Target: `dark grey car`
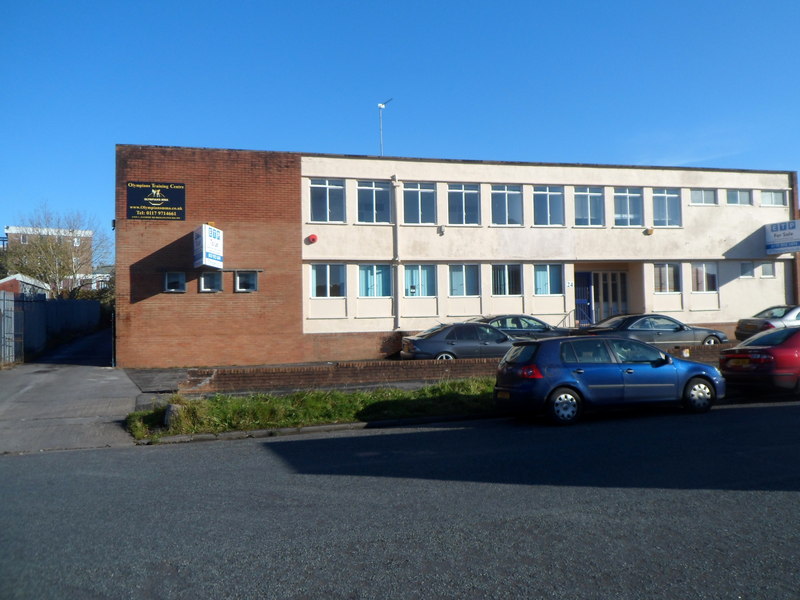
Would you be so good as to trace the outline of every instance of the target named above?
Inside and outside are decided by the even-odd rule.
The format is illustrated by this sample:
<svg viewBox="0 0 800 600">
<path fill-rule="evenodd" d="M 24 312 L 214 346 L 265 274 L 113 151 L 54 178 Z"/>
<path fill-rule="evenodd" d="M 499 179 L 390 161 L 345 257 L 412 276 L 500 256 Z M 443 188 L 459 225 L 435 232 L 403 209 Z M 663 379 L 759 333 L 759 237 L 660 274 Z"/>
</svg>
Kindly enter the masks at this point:
<svg viewBox="0 0 800 600">
<path fill-rule="evenodd" d="M 401 357 L 405 359 L 429 359 L 446 360 L 458 358 L 465 358 L 502 357 L 512 345 L 512 339 L 501 331 L 487 324 L 471 323 L 454 323 L 452 324 L 441 324 L 414 336 L 407 336 L 402 339 Z"/>
<path fill-rule="evenodd" d="M 611 334 L 636 339 L 648 343 L 662 345 L 710 345 L 728 342 L 727 336 L 723 331 L 685 324 L 671 317 L 657 314 L 637 314 L 635 315 L 619 315 L 608 318 L 593 325 L 579 330 L 580 334 Z"/>
<path fill-rule="evenodd" d="M 778 305 L 766 309 L 749 318 L 739 320 L 736 325 L 735 334 L 736 339 L 741 341 L 749 338 L 757 333 L 771 329 L 800 326 L 800 306 L 792 305 Z"/>
<path fill-rule="evenodd" d="M 468 320 L 470 322 L 485 323 L 493 326 L 499 329 L 508 335 L 516 338 L 535 339 L 570 335 L 572 330 L 565 328 L 554 327 L 532 316 L 519 314 L 507 314 L 505 315 L 495 315 L 476 317 Z"/>
</svg>

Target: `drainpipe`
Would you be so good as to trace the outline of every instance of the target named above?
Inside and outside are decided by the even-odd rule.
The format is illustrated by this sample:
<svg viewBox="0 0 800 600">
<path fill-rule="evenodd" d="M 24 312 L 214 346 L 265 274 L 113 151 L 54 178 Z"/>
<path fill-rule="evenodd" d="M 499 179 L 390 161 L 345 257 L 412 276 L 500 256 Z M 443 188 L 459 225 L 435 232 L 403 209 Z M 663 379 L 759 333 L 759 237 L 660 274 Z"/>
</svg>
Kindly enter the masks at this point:
<svg viewBox="0 0 800 600">
<path fill-rule="evenodd" d="M 400 330 L 401 299 L 402 295 L 400 271 L 402 264 L 399 247 L 400 238 L 399 215 L 399 191 L 400 185 L 396 173 L 390 177 L 393 186 L 392 195 L 393 229 L 393 257 L 392 262 L 394 273 L 394 331 Z"/>
</svg>

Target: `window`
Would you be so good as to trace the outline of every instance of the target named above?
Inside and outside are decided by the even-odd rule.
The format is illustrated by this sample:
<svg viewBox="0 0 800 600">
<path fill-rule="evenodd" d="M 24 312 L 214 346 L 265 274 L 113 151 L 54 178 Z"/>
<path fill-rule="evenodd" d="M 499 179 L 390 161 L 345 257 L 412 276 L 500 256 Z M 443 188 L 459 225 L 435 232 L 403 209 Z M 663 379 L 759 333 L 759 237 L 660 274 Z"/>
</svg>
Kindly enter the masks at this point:
<svg viewBox="0 0 800 600">
<path fill-rule="evenodd" d="M 491 197 L 492 215 L 492 223 L 495 225 L 522 225 L 523 220 L 522 199 L 522 192 L 520 186 L 499 185 L 493 185 Z"/>
<path fill-rule="evenodd" d="M 761 268 L 761 278 L 773 278 L 776 276 L 775 267 L 775 263 L 762 263 Z"/>
<path fill-rule="evenodd" d="M 745 278 L 754 278 L 754 262 L 741 262 L 740 265 L 740 277 Z"/>
<path fill-rule="evenodd" d="M 164 279 L 164 292 L 171 292 L 180 293 L 186 291 L 186 280 L 184 272 L 166 272 Z"/>
<path fill-rule="evenodd" d="M 575 226 L 603 226 L 605 222 L 604 219 L 604 195 L 603 188 L 599 187 L 575 187 Z"/>
<path fill-rule="evenodd" d="M 653 193 L 654 227 L 678 227 L 682 225 L 681 212 L 680 190 L 676 188 L 654 188 Z"/>
<path fill-rule="evenodd" d="M 387 223 L 391 222 L 391 183 L 382 181 L 358 181 L 358 222 L 363 223 Z"/>
<path fill-rule="evenodd" d="M 258 291 L 258 275 L 257 271 L 236 271 L 235 276 L 235 292 L 251 292 Z"/>
<path fill-rule="evenodd" d="M 480 290 L 479 267 L 477 264 L 461 264 L 457 265 L 450 265 L 450 296 L 476 296 L 480 295 Z"/>
<path fill-rule="evenodd" d="M 564 208 L 564 188 L 561 186 L 534 186 L 534 225 L 539 225 L 544 226 L 551 225 L 565 225 Z"/>
<path fill-rule="evenodd" d="M 404 222 L 409 224 L 436 223 L 436 195 L 434 183 L 404 183 Z"/>
<path fill-rule="evenodd" d="M 345 205 L 344 180 L 315 179 L 311 179 L 311 220 L 319 222 L 345 222 Z"/>
<path fill-rule="evenodd" d="M 714 292 L 718 291 L 716 263 L 692 263 L 692 292 Z"/>
<path fill-rule="evenodd" d="M 461 224 L 480 224 L 480 197 L 479 186 L 474 184 L 449 184 L 448 189 L 448 223 L 456 225 Z"/>
<path fill-rule="evenodd" d="M 642 188 L 617 187 L 614 192 L 615 226 L 643 226 L 643 207 Z"/>
<path fill-rule="evenodd" d="M 727 205 L 751 205 L 752 203 L 751 192 L 748 190 L 727 190 Z"/>
<path fill-rule="evenodd" d="M 387 297 L 391 296 L 392 292 L 391 269 L 390 265 L 359 265 L 359 296 L 364 297 Z"/>
<path fill-rule="evenodd" d="M 542 264 L 538 265 L 534 265 L 534 295 L 559 295 L 563 294 L 563 269 L 561 265 L 557 264 Z"/>
<path fill-rule="evenodd" d="M 680 278 L 680 264 L 660 263 L 654 265 L 654 293 L 675 293 L 681 291 Z"/>
<path fill-rule="evenodd" d="M 492 294 L 497 295 L 519 295 L 522 293 L 521 276 L 521 265 L 517 264 L 505 264 L 501 265 L 492 265 Z"/>
<path fill-rule="evenodd" d="M 761 206 L 787 206 L 786 193 L 781 190 L 765 190 L 761 192 Z"/>
<path fill-rule="evenodd" d="M 405 296 L 422 296 L 427 297 L 436 296 L 436 265 L 406 265 L 405 270 Z"/>
<path fill-rule="evenodd" d="M 311 270 L 311 283 L 312 297 L 318 298 L 337 297 L 343 297 L 345 294 L 345 266 L 341 264 L 313 264 Z"/>
<path fill-rule="evenodd" d="M 73 246 L 75 247 L 79 247 L 81 243 L 81 239 L 78 237 L 74 237 L 73 240 Z"/>
<path fill-rule="evenodd" d="M 200 288 L 200 292 L 217 292 L 222 291 L 222 273 L 218 271 L 214 271 L 201 273 L 199 282 Z"/>
<path fill-rule="evenodd" d="M 21 244 L 28 244 L 28 235 L 26 234 L 20 234 L 20 236 L 19 240 Z"/>
<path fill-rule="evenodd" d="M 716 205 L 717 201 L 716 190 L 712 189 L 691 189 L 691 203 L 698 205 Z"/>
</svg>

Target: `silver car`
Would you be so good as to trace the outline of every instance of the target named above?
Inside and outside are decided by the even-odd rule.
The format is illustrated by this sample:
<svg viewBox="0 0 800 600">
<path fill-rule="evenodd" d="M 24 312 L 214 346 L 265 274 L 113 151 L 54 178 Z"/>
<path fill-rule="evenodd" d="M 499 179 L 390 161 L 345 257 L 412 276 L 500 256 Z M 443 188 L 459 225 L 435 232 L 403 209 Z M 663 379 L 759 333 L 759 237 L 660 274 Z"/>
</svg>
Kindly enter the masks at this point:
<svg viewBox="0 0 800 600">
<path fill-rule="evenodd" d="M 794 305 L 780 305 L 768 308 L 749 318 L 739 320 L 736 325 L 735 336 L 737 340 L 744 340 L 762 331 L 778 328 L 793 326 L 800 326 L 800 306 Z"/>
</svg>

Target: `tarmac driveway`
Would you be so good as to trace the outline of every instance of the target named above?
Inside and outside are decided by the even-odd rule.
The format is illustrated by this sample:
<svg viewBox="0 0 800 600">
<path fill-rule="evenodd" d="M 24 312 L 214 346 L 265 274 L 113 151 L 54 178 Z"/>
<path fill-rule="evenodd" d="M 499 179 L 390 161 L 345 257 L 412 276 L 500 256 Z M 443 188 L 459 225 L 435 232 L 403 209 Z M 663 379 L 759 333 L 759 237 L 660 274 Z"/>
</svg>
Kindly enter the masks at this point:
<svg viewBox="0 0 800 600">
<path fill-rule="evenodd" d="M 26 453 L 43 451 L 122 446 L 132 446 L 134 442 L 123 426 L 124 417 L 134 410 L 140 390 L 124 370 L 111 367 L 111 330 L 102 330 L 60 347 L 32 362 L 0 371 L 0 453 Z"/>
</svg>

